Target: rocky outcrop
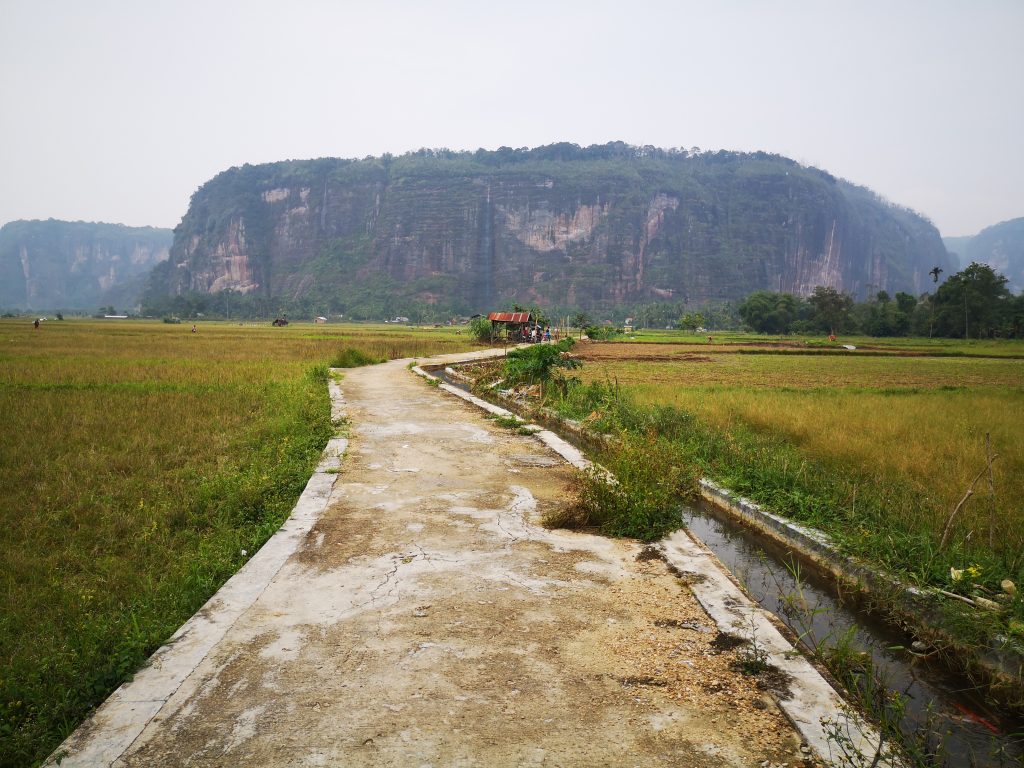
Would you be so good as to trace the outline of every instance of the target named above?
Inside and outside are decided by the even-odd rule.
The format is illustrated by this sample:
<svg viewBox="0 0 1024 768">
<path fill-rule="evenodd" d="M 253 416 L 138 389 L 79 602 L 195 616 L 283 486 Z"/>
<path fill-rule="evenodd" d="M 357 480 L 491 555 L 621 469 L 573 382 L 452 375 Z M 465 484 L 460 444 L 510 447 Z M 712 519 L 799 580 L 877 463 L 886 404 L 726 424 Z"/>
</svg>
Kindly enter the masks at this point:
<svg viewBox="0 0 1024 768">
<path fill-rule="evenodd" d="M 169 229 L 128 227 L 114 224 L 60 221 L 51 219 L 46 221 L 15 221 L 0 227 L 0 306 L 5 309 L 34 310 L 82 309 L 95 311 L 98 306 L 112 303 L 121 308 L 135 305 L 144 287 L 143 280 L 156 264 L 168 258 L 173 235 Z"/>
<path fill-rule="evenodd" d="M 776 155 L 730 153 L 696 154 L 614 144 L 597 147 L 558 145 L 529 150 L 463 153 L 421 151 L 400 157 L 296 161 L 229 169 L 198 189 L 176 233 L 170 261 L 153 274 L 151 296 L 229 290 L 290 299 L 309 297 L 326 307 L 359 315 L 359 308 L 423 303 L 463 312 L 482 311 L 511 301 L 598 310 L 637 301 L 737 299 L 759 288 L 806 294 L 821 284 L 862 297 L 877 290 L 921 292 L 929 285 L 928 270 L 951 263 L 934 226 L 914 213 L 885 203 L 870 192 Z"/>
</svg>

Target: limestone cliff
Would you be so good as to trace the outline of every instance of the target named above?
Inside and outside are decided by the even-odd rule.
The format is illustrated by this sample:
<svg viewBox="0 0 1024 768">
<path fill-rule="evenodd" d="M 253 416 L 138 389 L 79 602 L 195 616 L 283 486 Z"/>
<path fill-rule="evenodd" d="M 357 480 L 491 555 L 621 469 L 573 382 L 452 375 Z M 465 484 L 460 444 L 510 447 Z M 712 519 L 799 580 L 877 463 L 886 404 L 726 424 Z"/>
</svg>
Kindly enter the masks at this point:
<svg viewBox="0 0 1024 768">
<path fill-rule="evenodd" d="M 40 310 L 81 309 L 95 311 L 99 306 L 112 303 L 121 308 L 133 305 L 144 287 L 144 279 L 156 264 L 168 258 L 173 235 L 170 230 L 147 227 L 129 227 L 111 224 L 51 220 L 44 221 L 15 221 L 0 227 L 0 306 L 5 309 Z"/>
<path fill-rule="evenodd" d="M 959 267 L 965 267 L 973 262 L 986 264 L 1009 279 L 1008 286 L 1015 294 L 1024 290 L 1024 217 L 1006 221 L 989 227 L 972 237 L 946 238 L 945 242 L 949 251 L 959 259 Z"/>
<path fill-rule="evenodd" d="M 873 193 L 778 156 L 721 152 L 698 154 L 616 144 L 583 148 L 563 143 L 537 149 L 466 153 L 421 151 L 400 157 L 292 161 L 226 170 L 199 189 L 176 232 L 169 262 L 154 272 L 150 295 L 230 290 L 292 300 L 308 297 L 339 312 L 418 301 L 464 312 L 480 311 L 513 301 L 600 310 L 625 303 L 665 299 L 697 301 L 738 298 L 763 287 L 806 295 L 822 284 L 862 297 L 877 290 L 921 292 L 929 286 L 928 270 L 951 263 L 934 226 L 914 213 L 882 202 Z"/>
</svg>

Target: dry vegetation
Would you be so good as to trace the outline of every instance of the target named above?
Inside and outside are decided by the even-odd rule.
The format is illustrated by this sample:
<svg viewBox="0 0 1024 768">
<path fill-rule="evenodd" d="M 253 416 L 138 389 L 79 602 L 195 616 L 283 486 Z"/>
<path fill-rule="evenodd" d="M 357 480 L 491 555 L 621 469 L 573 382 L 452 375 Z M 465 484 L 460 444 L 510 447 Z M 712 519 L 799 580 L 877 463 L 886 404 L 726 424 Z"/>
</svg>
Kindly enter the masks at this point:
<svg viewBox="0 0 1024 768">
<path fill-rule="evenodd" d="M 469 340 L 450 331 L 368 326 L 248 326 L 203 323 L 193 335 L 189 326 L 138 322 L 48 322 L 38 331 L 25 321 L 0 322 L 0 523 L 5 531 L 0 546 L 0 659 L 0 766 L 22 766 L 36 763 L 247 560 L 286 517 L 332 431 L 326 387 L 327 365 L 344 349 L 355 349 L 372 358 L 418 356 L 467 348 Z"/>
<path fill-rule="evenodd" d="M 735 354 L 725 350 L 705 354 L 706 361 L 635 362 L 626 358 L 633 345 L 609 345 L 582 370 L 584 380 L 613 379 L 641 405 L 673 405 L 695 414 L 712 427 L 727 432 L 742 427 L 778 437 L 797 447 L 801 454 L 841 474 L 860 475 L 908 485 L 930 502 L 911 511 L 921 516 L 920 525 L 938 531 L 985 461 L 985 433 L 1001 457 L 994 465 L 999 546 L 1024 548 L 1024 526 L 1017 500 L 1024 497 L 1024 443 L 1019 438 L 1019 414 L 1024 412 L 1024 361 L 1013 359 Z M 974 504 L 978 526 L 987 537 L 987 504 Z M 690 350 L 676 350 L 681 357 Z"/>
</svg>

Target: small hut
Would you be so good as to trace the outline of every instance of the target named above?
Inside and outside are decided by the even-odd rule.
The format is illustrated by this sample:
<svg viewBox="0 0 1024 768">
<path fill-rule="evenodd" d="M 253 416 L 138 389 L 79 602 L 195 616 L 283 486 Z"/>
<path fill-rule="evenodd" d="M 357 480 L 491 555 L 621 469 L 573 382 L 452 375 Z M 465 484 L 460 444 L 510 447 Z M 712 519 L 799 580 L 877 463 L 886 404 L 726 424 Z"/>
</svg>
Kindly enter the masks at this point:
<svg viewBox="0 0 1024 768">
<path fill-rule="evenodd" d="M 534 318 L 530 312 L 491 312 L 488 316 L 491 326 L 491 339 L 492 343 L 497 339 L 502 338 L 507 342 L 517 342 L 522 340 L 524 330 L 534 324 Z"/>
</svg>

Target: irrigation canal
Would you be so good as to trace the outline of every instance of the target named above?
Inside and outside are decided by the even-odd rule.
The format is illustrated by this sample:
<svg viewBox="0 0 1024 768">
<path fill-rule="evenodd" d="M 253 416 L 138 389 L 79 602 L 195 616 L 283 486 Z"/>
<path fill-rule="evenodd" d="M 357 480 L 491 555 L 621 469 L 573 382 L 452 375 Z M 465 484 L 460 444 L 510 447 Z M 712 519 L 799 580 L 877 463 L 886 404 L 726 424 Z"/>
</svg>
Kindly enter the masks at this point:
<svg viewBox="0 0 1024 768">
<path fill-rule="evenodd" d="M 848 642 L 853 651 L 870 654 L 875 671 L 888 689 L 901 697 L 904 703 L 900 728 L 908 739 L 939 755 L 936 764 L 957 768 L 989 766 L 1019 766 L 1024 760 L 1024 722 L 1008 717 L 986 703 L 982 694 L 972 691 L 969 683 L 950 674 L 943 664 L 929 662 L 906 649 L 912 640 L 869 614 L 840 599 L 832 581 L 809 572 L 800 572 L 793 564 L 792 556 L 779 546 L 703 504 L 684 509 L 683 516 L 688 529 L 714 552 L 721 562 L 741 581 L 753 598 L 787 624 L 807 647 L 833 647 L 839 642 Z"/>
<path fill-rule="evenodd" d="M 790 552 L 703 503 L 683 508 L 684 523 L 695 536 L 707 545 L 761 606 L 780 618 L 808 648 L 831 648 L 842 642 L 855 652 L 869 655 L 878 678 L 902 703 L 894 709 L 906 741 L 934 754 L 934 765 L 950 768 L 998 768 L 1024 765 L 1024 721 L 993 707 L 969 682 L 953 674 L 942 663 L 932 662 L 908 650 L 911 639 L 866 611 L 841 598 L 832 580 L 796 568 Z M 441 369 L 431 372 L 449 384 L 468 391 L 464 382 Z"/>
</svg>

